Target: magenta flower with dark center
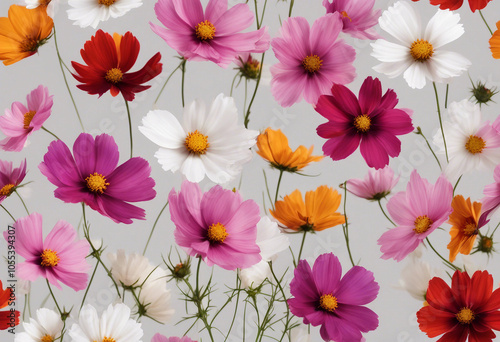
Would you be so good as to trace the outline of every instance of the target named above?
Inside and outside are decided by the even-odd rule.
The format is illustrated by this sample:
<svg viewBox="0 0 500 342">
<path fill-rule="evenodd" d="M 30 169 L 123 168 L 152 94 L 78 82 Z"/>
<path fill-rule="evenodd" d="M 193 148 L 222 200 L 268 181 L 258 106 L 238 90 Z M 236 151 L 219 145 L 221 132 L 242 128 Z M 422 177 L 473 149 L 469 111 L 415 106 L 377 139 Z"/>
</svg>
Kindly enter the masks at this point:
<svg viewBox="0 0 500 342">
<path fill-rule="evenodd" d="M 337 341 L 341 342 L 354 341 L 361 341 L 362 337 L 361 332 L 366 332 L 374 330 L 378 327 L 378 314 L 363 306 L 371 302 L 377 297 L 379 290 L 379 285 L 374 279 L 373 273 L 360 266 L 354 266 L 342 277 L 342 268 L 338 258 L 332 253 L 320 255 L 316 260 L 312 269 L 306 260 L 300 260 L 298 265 L 294 272 L 294 277 L 290 285 L 290 291 L 293 297 L 288 302 L 291 312 L 296 316 L 303 317 L 303 323 L 315 326 L 321 325 L 320 333 L 324 341 Z"/>
<path fill-rule="evenodd" d="M 389 157 L 397 157 L 401 150 L 401 141 L 395 136 L 407 134 L 413 131 L 411 116 L 412 111 L 408 109 L 394 109 L 398 102 L 397 94 L 390 88 L 382 97 L 381 83 L 377 78 L 367 77 L 363 83 L 359 92 L 359 99 L 345 86 L 336 83 L 331 90 L 331 95 L 321 95 L 315 108 L 317 112 L 326 118 L 328 122 L 318 126 L 317 131 L 318 135 L 329 140 L 323 145 L 323 152 L 334 160 L 341 160 L 346 158 L 350 155 L 360 146 L 360 151 L 368 166 L 378 169 L 385 167 L 389 162 Z"/>
<path fill-rule="evenodd" d="M 4 161 L 0 160 L 0 204 L 4 201 L 6 197 L 10 196 L 24 179 L 26 175 L 26 160 L 23 160 L 18 168 L 13 168 L 13 162 Z"/>
<path fill-rule="evenodd" d="M 154 188 L 155 181 L 150 177 L 151 169 L 147 161 L 139 157 L 135 157 L 118 166 L 119 154 L 117 145 L 112 137 L 106 134 L 99 135 L 94 139 L 90 134 L 82 133 L 76 140 L 73 147 L 73 156 L 65 143 L 61 141 L 53 141 L 39 166 L 40 171 L 58 188 L 54 192 L 55 197 L 60 199 L 67 203 L 76 203 L 83 202 L 101 214 L 110 218 L 117 223 L 132 223 L 132 219 L 145 219 L 145 210 L 126 202 L 136 202 L 152 200 L 156 195 Z"/>
</svg>

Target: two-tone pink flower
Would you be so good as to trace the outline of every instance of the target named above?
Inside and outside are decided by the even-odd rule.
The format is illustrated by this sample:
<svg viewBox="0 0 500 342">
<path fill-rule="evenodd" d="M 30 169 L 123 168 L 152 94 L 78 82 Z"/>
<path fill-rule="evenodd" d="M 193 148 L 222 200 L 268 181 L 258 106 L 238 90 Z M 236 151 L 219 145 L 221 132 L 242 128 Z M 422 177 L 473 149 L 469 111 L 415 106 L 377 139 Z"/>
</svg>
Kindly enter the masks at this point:
<svg viewBox="0 0 500 342">
<path fill-rule="evenodd" d="M 13 163 L 11 162 L 0 160 L 0 205 L 5 199 L 5 198 L 11 195 L 21 183 L 24 179 L 26 175 L 26 160 L 23 160 L 18 168 L 13 168 Z"/>
</svg>

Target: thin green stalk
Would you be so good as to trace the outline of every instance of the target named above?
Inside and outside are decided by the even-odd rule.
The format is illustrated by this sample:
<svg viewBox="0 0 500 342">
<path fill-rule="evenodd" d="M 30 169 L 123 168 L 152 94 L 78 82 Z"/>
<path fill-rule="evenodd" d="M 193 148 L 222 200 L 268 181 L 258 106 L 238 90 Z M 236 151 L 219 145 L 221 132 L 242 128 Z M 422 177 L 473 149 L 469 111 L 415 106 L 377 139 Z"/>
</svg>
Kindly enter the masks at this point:
<svg viewBox="0 0 500 342">
<path fill-rule="evenodd" d="M 276 203 L 278 198 L 280 185 L 284 171 L 282 170 L 280 170 L 280 174 L 278 180 L 276 192 L 275 197 L 274 203 Z"/>
<path fill-rule="evenodd" d="M 27 214 L 30 215 L 30 213 L 24 201 L 16 189 L 15 191 L 14 191 L 19 198 L 22 203 L 23 206 Z"/>
<path fill-rule="evenodd" d="M 90 286 L 92 283 L 98 267 L 99 263 L 97 261 L 96 264 L 90 279 L 89 284 L 88 284 L 82 300 L 81 302 L 80 309 L 80 311 L 85 302 L 86 297 L 90 288 Z"/>
<path fill-rule="evenodd" d="M 16 220 L 12 214 L 2 205 L 0 203 L 0 206 L 11 218 L 15 223 Z"/>
<path fill-rule="evenodd" d="M 85 129 L 79 112 L 77 107 L 72 93 L 69 86 L 63 67 L 63 64 L 67 67 L 62 60 L 58 46 L 55 26 L 55 24 L 53 28 L 54 36 L 54 40 L 57 54 L 61 70 L 65 84 L 76 112 L 79 122 L 83 132 L 85 132 Z"/>
<path fill-rule="evenodd" d="M 438 158 L 431 146 L 429 142 L 425 136 L 420 128 L 418 126 L 416 135 L 417 134 L 421 135 L 425 141 L 428 147 L 435 159 L 439 167 L 441 171 L 442 169 L 442 167 Z"/>
<path fill-rule="evenodd" d="M 440 107 L 439 102 L 439 98 L 436 85 L 434 81 L 433 84 L 436 100 L 438 114 L 440 126 L 442 134 L 445 151 L 446 157 L 447 162 L 449 162 L 447 147 L 445 135 L 442 122 Z"/>
<path fill-rule="evenodd" d="M 304 230 L 303 232 L 303 236 L 297 259 L 297 264 L 299 263 L 301 255 L 302 255 L 302 253 L 305 241 L 307 233 L 307 230 Z"/>
<path fill-rule="evenodd" d="M 462 177 L 462 174 L 458 179 L 453 189 L 453 196 L 455 193 L 455 191 Z"/>
<path fill-rule="evenodd" d="M 203 312 L 201 300 L 200 301 L 197 297 L 196 304 L 198 308 L 199 317 L 203 322 L 209 334 L 210 338 L 212 342 L 215 342 L 212 332 L 212 328 L 208 322 L 205 313 L 201 313 Z M 201 261 L 201 257 L 198 257 L 199 260 L 197 268 L 196 278 L 196 282 L 195 295 L 199 296 L 200 291 L 199 284 L 199 277 Z"/>
<path fill-rule="evenodd" d="M 43 126 L 40 128 L 45 131 L 51 135 L 58 140 L 62 140 L 59 137 L 52 132 L 47 129 Z"/>
<path fill-rule="evenodd" d="M 264 59 L 265 57 L 265 53 L 263 53 L 261 58 L 259 74 L 258 77 L 256 81 L 256 85 L 250 102 L 244 118 L 244 122 L 245 128 L 249 128 L 248 127 L 250 112 L 251 108 L 256 96 L 257 90 L 258 90 L 261 79 Z"/>
<path fill-rule="evenodd" d="M 168 77 L 161 89 L 159 93 L 154 102 L 155 106 L 156 105 L 161 95 L 170 79 L 179 68 L 181 68 L 181 66 L 183 62 L 181 62 L 171 73 Z"/>
<path fill-rule="evenodd" d="M 382 212 L 389 222 L 395 226 L 397 225 L 390 219 L 390 218 L 386 213 L 381 203 L 381 201 L 379 198 L 378 203 L 380 208 Z"/>
<path fill-rule="evenodd" d="M 254 0 L 255 10 L 255 17 L 256 21 L 257 29 L 260 29 L 259 17 L 258 13 L 257 0 Z"/>
<path fill-rule="evenodd" d="M 232 329 L 236 318 L 239 305 L 239 299 L 241 291 L 240 290 L 241 286 L 241 282 L 238 277 L 238 273 L 237 275 L 236 284 L 237 288 L 237 292 L 236 303 L 234 312 L 232 320 L 229 328 L 226 334 L 226 336 L 224 340 L 224 342 L 226 342 L 229 337 L 230 333 Z"/>
<path fill-rule="evenodd" d="M 28 301 L 28 294 L 25 294 L 25 298 L 23 308 L 22 317 L 23 321 L 26 321 L 25 317 Z"/>
<path fill-rule="evenodd" d="M 346 242 L 346 245 L 351 263 L 354 268 L 355 265 L 351 252 L 349 243 L 348 228 L 348 220 L 346 210 L 347 193 L 347 189 L 346 182 L 344 182 L 344 210 L 345 224 L 341 227 L 343 227 L 343 231 Z"/>
<path fill-rule="evenodd" d="M 64 312 L 62 312 L 58 303 L 55 296 L 52 291 L 49 281 L 46 278 L 46 281 L 50 294 L 52 297 L 54 301 L 58 311 L 61 316 L 62 319 L 62 313 Z"/>
<path fill-rule="evenodd" d="M 237 78 L 240 74 L 239 72 L 234 76 L 231 86 L 230 93 L 230 97 L 234 96 L 233 95 L 234 85 Z"/>
<path fill-rule="evenodd" d="M 258 25 L 258 29 L 260 29 L 262 25 L 264 17 L 267 4 L 267 0 L 265 0 L 261 16 L 260 20 L 260 24 Z"/>
<path fill-rule="evenodd" d="M 499 222 L 493 231 L 491 235 L 492 237 L 500 225 L 500 222 Z"/>
<path fill-rule="evenodd" d="M 294 0 L 290 0 L 289 16 L 290 18 L 292 14 L 292 10 L 294 5 Z"/>
<path fill-rule="evenodd" d="M 151 239 L 156 226 L 164 210 L 165 210 L 169 203 L 168 199 L 166 203 L 163 207 L 159 213 L 156 219 L 152 228 L 149 236 L 147 242 L 143 251 L 143 255 L 145 255 L 147 249 Z"/>
<path fill-rule="evenodd" d="M 446 259 L 438 252 L 437 251 L 430 242 L 430 241 L 427 236 L 426 240 L 429 245 L 434 252 L 435 252 L 438 257 L 444 261 L 447 266 L 455 270 L 457 270 L 461 271 L 461 269 Z"/>
<path fill-rule="evenodd" d="M 272 261 L 268 261 L 271 273 L 276 282 L 283 297 L 283 299 L 285 303 L 287 311 L 286 314 L 286 322 L 280 341 L 281 342 L 286 335 L 286 333 L 288 329 L 289 318 L 290 312 L 286 296 L 282 286 L 273 269 L 272 265 Z"/>
<path fill-rule="evenodd" d="M 130 158 L 134 157 L 133 156 L 133 138 L 132 123 L 130 109 L 127 101 L 124 96 L 124 100 L 126 107 L 127 113 L 129 126 L 129 130 L 130 146 Z"/>
<path fill-rule="evenodd" d="M 269 200 L 271 203 L 272 208 L 273 212 L 275 208 L 274 206 L 274 202 L 272 200 L 269 189 L 267 178 L 265 171 L 263 170 L 264 177 L 266 189 Z"/>
<path fill-rule="evenodd" d="M 185 78 L 186 64 L 187 60 L 185 59 L 184 59 L 181 64 L 182 77 L 181 84 L 181 92 L 182 106 L 185 107 L 185 98 L 184 94 Z"/>
<path fill-rule="evenodd" d="M 482 19 L 489 31 L 492 36 L 493 34 L 493 32 L 485 19 L 483 15 L 481 10 L 478 10 L 479 13 Z"/>
<path fill-rule="evenodd" d="M 249 79 L 245 78 L 245 83 L 244 92 L 245 96 L 244 97 L 244 104 L 243 109 L 244 107 L 244 112 L 246 112 L 247 99 L 248 95 L 248 80 Z"/>
<path fill-rule="evenodd" d="M 446 110 L 447 108 L 448 101 L 449 89 L 449 84 L 447 84 L 446 87 L 445 103 L 444 106 Z"/>
</svg>

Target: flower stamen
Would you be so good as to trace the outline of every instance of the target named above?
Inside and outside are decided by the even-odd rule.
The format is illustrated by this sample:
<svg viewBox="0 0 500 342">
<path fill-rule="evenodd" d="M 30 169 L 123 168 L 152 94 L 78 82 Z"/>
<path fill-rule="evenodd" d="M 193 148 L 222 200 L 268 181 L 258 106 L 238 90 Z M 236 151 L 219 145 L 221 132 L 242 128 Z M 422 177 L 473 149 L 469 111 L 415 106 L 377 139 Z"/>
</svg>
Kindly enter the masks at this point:
<svg viewBox="0 0 500 342">
<path fill-rule="evenodd" d="M 422 215 L 424 216 L 419 216 L 415 219 L 414 224 L 415 228 L 413 229 L 415 233 L 420 234 L 424 233 L 429 229 L 433 222 L 430 219 L 427 215 Z"/>
<path fill-rule="evenodd" d="M 341 14 L 343 18 L 348 18 L 350 22 L 351 21 L 352 23 L 352 20 L 348 15 L 346 11 L 341 11 L 340 14 Z"/>
<path fill-rule="evenodd" d="M 214 25 L 208 20 L 204 20 L 206 21 L 201 22 L 195 26 L 195 33 L 198 38 L 199 39 L 203 41 L 212 40 L 215 36 L 216 29 Z"/>
<path fill-rule="evenodd" d="M 108 7 L 112 5 L 117 1 L 115 0 L 98 0 L 98 4 L 106 6 L 108 6 Z"/>
<path fill-rule="evenodd" d="M 53 342 L 54 340 L 52 336 L 50 335 L 45 335 L 41 337 L 40 342 Z"/>
<path fill-rule="evenodd" d="M 217 224 L 212 224 L 208 229 L 208 238 L 210 242 L 215 243 L 223 243 L 229 234 L 227 232 L 224 225 L 220 223 L 215 223 Z"/>
<path fill-rule="evenodd" d="M 470 324 L 475 318 L 475 316 L 472 310 L 468 308 L 465 307 L 461 309 L 460 312 L 456 314 L 456 317 L 458 321 L 462 324 Z"/>
<path fill-rule="evenodd" d="M 44 267 L 53 267 L 57 266 L 60 260 L 61 259 L 57 256 L 57 252 L 50 249 L 46 249 L 42 252 L 41 257 L 41 261 L 40 265 Z"/>
<path fill-rule="evenodd" d="M 371 119 L 368 115 L 364 114 L 363 114 L 355 117 L 354 121 L 354 125 L 355 127 L 358 131 L 359 132 L 365 133 L 366 132 L 370 129 L 371 125 Z"/>
<path fill-rule="evenodd" d="M 433 56 L 434 50 L 433 46 L 427 40 L 417 39 L 417 40 L 413 42 L 410 48 L 410 53 L 412 57 L 413 57 L 415 61 L 423 62 L 427 60 Z"/>
<path fill-rule="evenodd" d="M 195 130 L 194 132 L 190 132 L 187 136 L 185 140 L 185 145 L 187 149 L 190 153 L 201 154 L 205 154 L 210 145 L 208 142 L 208 136 L 206 136 Z"/>
<path fill-rule="evenodd" d="M 15 186 L 14 184 L 5 184 L 0 190 L 0 196 L 8 196 L 12 193 Z"/>
<path fill-rule="evenodd" d="M 20 44 L 20 50 L 23 52 L 29 52 L 34 53 L 39 49 L 37 48 L 41 45 L 37 38 L 30 37 L 26 37 Z"/>
<path fill-rule="evenodd" d="M 465 145 L 466 150 L 470 153 L 473 154 L 482 153 L 482 152 L 486 145 L 485 141 L 480 137 L 474 135 L 470 135 Z"/>
<path fill-rule="evenodd" d="M 101 194 L 105 191 L 110 184 L 111 183 L 107 183 L 105 177 L 101 174 L 95 172 L 85 179 L 87 187 L 89 190 L 95 193 L 98 192 Z"/>
<path fill-rule="evenodd" d="M 28 129 L 31 122 L 33 118 L 36 113 L 36 111 L 30 111 L 24 114 L 23 127 L 24 129 Z"/>
<path fill-rule="evenodd" d="M 116 84 L 122 81 L 123 77 L 123 75 L 122 71 L 118 68 L 112 68 L 106 72 L 105 78 L 106 80 L 107 81 L 113 84 Z"/>
<path fill-rule="evenodd" d="M 325 294 L 327 295 L 322 295 L 320 298 L 320 303 L 319 305 L 322 310 L 330 312 L 334 312 L 338 307 L 338 303 L 337 298 L 330 294 Z"/>
<path fill-rule="evenodd" d="M 309 73 L 314 73 L 318 71 L 321 67 L 323 62 L 318 55 L 310 55 L 308 56 L 307 56 L 303 59 L 302 64 L 305 70 Z"/>
<path fill-rule="evenodd" d="M 463 233 L 468 236 L 470 236 L 476 234 L 477 234 L 477 226 L 475 222 L 467 222 L 463 230 Z"/>
</svg>

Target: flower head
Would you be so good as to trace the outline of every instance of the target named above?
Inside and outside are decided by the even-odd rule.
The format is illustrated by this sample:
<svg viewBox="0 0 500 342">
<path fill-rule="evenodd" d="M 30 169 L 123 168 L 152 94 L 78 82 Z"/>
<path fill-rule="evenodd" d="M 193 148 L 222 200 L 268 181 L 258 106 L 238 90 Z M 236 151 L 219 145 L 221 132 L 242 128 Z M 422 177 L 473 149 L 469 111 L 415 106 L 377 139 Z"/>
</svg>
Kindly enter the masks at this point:
<svg viewBox="0 0 500 342">
<path fill-rule="evenodd" d="M 51 114 L 53 102 L 53 95 L 49 95 L 48 89 L 41 84 L 27 95 L 27 106 L 17 101 L 12 104 L 10 110 L 6 108 L 5 115 L 0 117 L 0 130 L 8 137 L 0 141 L 0 146 L 3 150 L 10 151 L 21 151 L 26 143 L 27 139 L 34 131 L 39 130 Z"/>
<path fill-rule="evenodd" d="M 65 143 L 61 141 L 53 141 L 39 166 L 41 173 L 46 176 L 51 183 L 58 187 L 54 192 L 55 197 L 60 199 L 67 203 L 78 203 L 83 202 L 101 214 L 110 218 L 114 221 L 130 224 L 133 219 L 145 219 L 145 210 L 126 202 L 136 202 L 152 200 L 156 195 L 154 188 L 155 181 L 150 177 L 151 169 L 147 161 L 139 157 L 135 157 L 118 166 L 119 154 L 117 145 L 112 137 L 106 134 L 101 134 L 94 139 L 90 134 L 81 133 L 73 145 L 73 156 Z"/>
<path fill-rule="evenodd" d="M 40 8 L 34 9 L 27 9 L 26 7 L 15 5 L 10 5 L 8 13 L 8 18 L 4 17 L 0 18 L 0 59 L 6 65 L 10 65 L 19 61 L 36 53 L 39 47 L 45 43 L 51 34 L 53 26 L 53 20 L 47 14 L 45 10 Z"/>
<path fill-rule="evenodd" d="M 359 179 L 349 179 L 346 185 L 348 191 L 361 198 L 364 198 L 373 201 L 377 201 L 389 195 L 391 191 L 399 181 L 399 176 L 394 178 L 394 172 L 388 165 L 382 169 L 375 170 L 369 169 L 368 173 L 363 180 Z"/>
<path fill-rule="evenodd" d="M 475 103 L 480 105 L 484 104 L 488 104 L 489 101 L 494 102 L 492 99 L 493 96 L 498 93 L 497 89 L 496 87 L 488 88 L 480 81 L 479 80 L 475 86 L 471 81 L 473 87 L 471 90 L 472 94 L 471 99 L 473 98 L 475 99 Z"/>
<path fill-rule="evenodd" d="M 421 178 L 419 174 L 414 170 L 411 175 L 405 192 L 399 192 L 390 199 L 387 206 L 390 216 L 398 226 L 386 232 L 379 238 L 378 243 L 381 247 L 382 259 L 387 259 L 392 258 L 399 262 L 417 248 L 422 241 L 438 227 L 447 220 L 449 215 L 452 211 L 451 207 L 453 188 L 450 182 L 442 174 L 434 185 L 429 184 L 427 180 Z"/>
<path fill-rule="evenodd" d="M 159 267 L 153 266 L 146 257 L 138 253 L 134 253 L 126 255 L 124 250 L 120 249 L 115 253 L 109 253 L 107 257 L 110 261 L 111 265 L 111 273 L 116 282 L 127 288 L 140 287 L 146 282 L 162 281 L 165 282 L 167 275 L 166 271 Z"/>
<path fill-rule="evenodd" d="M 497 29 L 493 34 L 489 41 L 490 45 L 490 49 L 492 53 L 493 58 L 498 59 L 500 59 L 500 21 L 498 21 L 496 25 Z"/>
<path fill-rule="evenodd" d="M 43 241 L 42 234 L 42 216 L 36 212 L 26 217 L 18 219 L 14 224 L 16 232 L 16 239 L 14 243 L 16 251 L 19 255 L 25 258 L 25 261 L 19 264 L 17 270 L 17 276 L 26 280 L 33 281 L 40 277 L 46 278 L 51 284 L 61 289 L 60 281 L 76 291 L 85 289 L 87 285 L 89 265 L 86 260 L 89 249 L 89 244 L 84 240 L 77 240 L 77 234 L 74 228 L 68 223 L 62 220 L 58 221 L 52 230 Z M 8 234 L 4 231 L 4 238 L 8 240 Z"/>
<path fill-rule="evenodd" d="M 272 78 L 271 85 L 271 91 L 275 99 L 284 107 L 288 107 L 298 102 L 304 97 L 307 102 L 315 105 L 320 95 L 328 93 L 334 83 L 339 84 L 346 84 L 352 82 L 356 76 L 355 69 L 352 63 L 355 58 L 355 50 L 342 40 L 336 40 L 342 28 L 341 14 L 337 13 L 330 13 L 316 20 L 311 28 L 304 17 L 295 17 L 286 19 L 281 27 L 279 36 L 272 40 L 273 50 L 279 62 L 271 67 Z"/>
<path fill-rule="evenodd" d="M 377 25 L 381 12 L 380 10 L 372 11 L 376 0 L 332 0 L 323 0 L 323 5 L 326 9 L 327 13 L 340 13 L 343 26 L 342 31 L 358 39 L 375 39 L 380 38 L 374 27 Z"/>
<path fill-rule="evenodd" d="M 305 203 L 299 190 L 294 191 L 289 195 L 285 196 L 283 200 L 275 202 L 275 210 L 270 210 L 271 215 L 287 228 L 296 231 L 320 231 L 341 224 L 345 224 L 345 216 L 337 212 L 341 202 L 341 195 L 335 190 L 324 185 L 313 191 L 308 191 L 305 196 Z"/>
<path fill-rule="evenodd" d="M 72 65 L 76 72 L 73 76 L 82 84 L 76 85 L 79 89 L 83 90 L 92 95 L 97 94 L 101 96 L 109 90 L 113 97 L 121 93 L 126 101 L 134 101 L 135 94 L 149 89 L 151 86 L 143 84 L 151 80 L 161 73 L 162 69 L 162 64 L 160 63 L 161 55 L 159 52 L 148 61 L 143 68 L 135 72 L 129 72 L 135 63 L 137 59 L 140 49 L 140 44 L 136 37 L 129 31 L 122 36 L 116 33 L 112 36 L 108 33 L 98 30 L 91 40 L 87 41 L 80 53 L 86 65 L 72 61 Z"/>
<path fill-rule="evenodd" d="M 60 337 L 64 324 L 59 314 L 52 310 L 45 308 L 41 308 L 36 311 L 37 320 L 30 318 L 28 323 L 23 321 L 23 327 L 25 331 L 20 333 L 16 336 L 16 341 L 21 342 L 50 342 L 58 340 Z"/>
<path fill-rule="evenodd" d="M 24 179 L 26 175 L 26 160 L 23 160 L 18 168 L 13 168 L 12 162 L 4 161 L 0 160 L 0 204 L 9 196 L 14 192 L 19 185 Z"/>
<path fill-rule="evenodd" d="M 262 66 L 259 60 L 253 58 L 251 54 L 247 52 L 248 53 L 242 53 L 236 58 L 235 63 L 237 66 L 241 76 L 249 79 L 253 79 L 253 80 L 257 79 L 261 71 Z"/>
<path fill-rule="evenodd" d="M 390 78 L 396 77 L 403 73 L 404 78 L 410 87 L 420 89 L 424 87 L 427 79 L 433 82 L 444 82 L 453 77 L 459 76 L 471 65 L 470 61 L 458 53 L 442 50 L 443 46 L 459 38 L 464 32 L 463 26 L 459 23 L 460 15 L 449 11 L 438 10 L 428 23 L 424 31 L 422 31 L 419 17 L 410 4 L 400 0 L 384 12 L 379 20 L 380 27 L 396 39 L 399 43 L 394 43 L 381 39 L 371 44 L 373 48 L 372 56 L 382 62 L 374 67 L 375 71 L 385 74 Z"/>
<path fill-rule="evenodd" d="M 226 67 L 237 58 L 239 53 L 248 52 L 262 53 L 269 48 L 270 37 L 266 26 L 256 31 L 246 32 L 240 32 L 251 26 L 254 21 L 254 15 L 247 4 L 238 4 L 227 10 L 228 0 L 210 0 L 204 11 L 200 0 L 186 0 L 182 1 L 170 0 L 158 0 L 155 6 L 155 12 L 158 19 L 166 28 L 150 23 L 152 30 L 163 39 L 185 59 L 196 61 L 212 61 L 222 67 Z"/>
<path fill-rule="evenodd" d="M 379 290 L 379 285 L 375 282 L 373 273 L 360 266 L 354 266 L 342 277 L 342 267 L 337 257 L 331 253 L 320 255 L 316 260 L 312 269 L 307 261 L 300 260 L 294 272 L 294 277 L 290 285 L 290 291 L 293 297 L 287 301 L 291 312 L 298 317 L 303 317 L 303 323 L 315 326 L 321 325 L 320 333 L 324 341 L 360 341 L 362 337 L 361 332 L 367 332 L 378 328 L 378 317 L 376 313 L 363 306 L 371 302 L 377 297 Z"/>
<path fill-rule="evenodd" d="M 410 115 L 411 111 L 393 108 L 399 103 L 396 93 L 389 88 L 383 96 L 381 83 L 377 78 L 367 77 L 360 89 L 358 98 L 345 86 L 336 83 L 331 89 L 331 95 L 321 95 L 314 109 L 329 121 L 317 127 L 318 135 L 329 140 L 323 145 L 323 152 L 334 160 L 342 160 L 349 156 L 360 146 L 361 154 L 369 166 L 378 169 L 385 167 L 389 162 L 389 157 L 397 157 L 401 150 L 401 141 L 395 136 L 407 134 L 413 131 L 412 121 Z"/>
<path fill-rule="evenodd" d="M 179 194 L 173 189 L 169 195 L 169 206 L 172 220 L 176 227 L 174 233 L 176 243 L 184 249 L 191 257 L 199 256 L 210 266 L 215 264 L 227 270 L 234 270 L 238 268 L 247 268 L 257 263 L 262 259 L 258 245 L 256 244 L 257 232 L 256 226 L 260 219 L 258 205 L 252 200 L 243 201 L 239 193 L 224 189 L 217 185 L 203 194 L 198 184 L 184 181 Z"/>
<path fill-rule="evenodd" d="M 292 151 L 288 143 L 287 137 L 282 133 L 280 129 L 275 130 L 268 128 L 257 137 L 257 153 L 271 164 L 271 166 L 279 170 L 290 172 L 296 172 L 301 170 L 312 162 L 316 162 L 322 160 L 324 156 L 313 156 L 313 145 L 308 150 L 305 146 L 301 145 L 294 151 Z"/>
<path fill-rule="evenodd" d="M 471 278 L 466 272 L 457 271 L 453 274 L 451 288 L 443 279 L 436 277 L 430 280 L 426 297 L 429 305 L 422 308 L 417 312 L 417 319 L 421 331 L 425 332 L 427 336 L 431 338 L 443 335 L 439 340 L 443 341 L 466 341 L 468 337 L 470 341 L 492 341 L 496 336 L 493 330 L 500 330 L 498 321 L 500 305 L 500 289 L 493 290 L 493 277 L 486 271 L 476 271 Z"/>
<path fill-rule="evenodd" d="M 83 28 L 90 26 L 95 29 L 101 21 L 106 21 L 110 18 L 117 18 L 123 16 L 132 9 L 140 7 L 143 3 L 142 0 L 69 0 L 68 3 L 72 9 L 67 10 L 68 18 L 75 21 L 73 25 L 78 25 Z"/>
<path fill-rule="evenodd" d="M 426 296 L 429 280 L 438 275 L 438 270 L 431 267 L 429 263 L 417 259 L 413 259 L 403 269 L 399 281 L 398 288 L 405 290 L 414 298 L 422 302 L 426 302 Z"/>
<path fill-rule="evenodd" d="M 171 292 L 166 287 L 166 281 L 164 278 L 163 280 L 147 281 L 138 292 L 138 313 L 140 317 L 145 316 L 163 324 L 169 321 L 172 316 L 174 315 L 175 311 L 171 306 Z"/>
<path fill-rule="evenodd" d="M 463 4 L 463 0 L 430 0 L 430 4 L 440 6 L 438 7 L 442 10 L 450 9 L 448 10 L 456 10 L 460 8 Z M 486 7 L 488 3 L 493 0 L 468 0 L 471 11 L 474 12 L 477 10 L 480 10 Z M 414 1 L 419 1 L 417 0 L 411 0 Z"/>
<path fill-rule="evenodd" d="M 242 165 L 252 159 L 252 153 L 250 149 L 255 143 L 255 137 L 259 135 L 257 131 L 248 130 L 237 123 L 237 109 L 233 98 L 221 94 L 213 101 L 207 112 L 204 102 L 196 100 L 185 107 L 183 117 L 183 126 L 169 111 L 157 110 L 150 111 L 142 120 L 142 125 L 138 128 L 145 136 L 160 147 L 155 155 L 164 170 L 175 172 L 179 169 L 190 182 L 201 182 L 206 174 L 210 180 L 216 183 L 225 183 L 235 178 L 242 171 Z"/>
<path fill-rule="evenodd" d="M 172 337 L 168 338 L 158 333 L 156 334 L 155 334 L 151 340 L 151 342 L 197 342 L 193 340 L 186 336 L 182 337 Z"/>
</svg>

